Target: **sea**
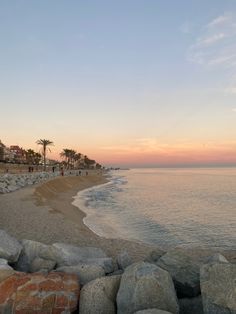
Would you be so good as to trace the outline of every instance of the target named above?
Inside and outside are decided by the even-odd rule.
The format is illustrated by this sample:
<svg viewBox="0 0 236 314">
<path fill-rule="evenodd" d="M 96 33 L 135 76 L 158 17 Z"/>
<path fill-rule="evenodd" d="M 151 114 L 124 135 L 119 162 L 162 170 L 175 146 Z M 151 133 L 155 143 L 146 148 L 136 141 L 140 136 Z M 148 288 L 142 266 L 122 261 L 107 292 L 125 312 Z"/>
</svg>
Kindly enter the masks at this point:
<svg viewBox="0 0 236 314">
<path fill-rule="evenodd" d="M 170 248 L 182 244 L 231 248 L 236 249 L 236 168 L 160 168 L 146 169 L 136 169 L 112 171 L 108 174 L 108 183 L 90 188 L 80 192 L 75 196 L 73 204 L 77 206 L 87 214 L 83 222 L 94 232 L 100 236 L 108 238 L 119 238 L 147 243 L 165 248 Z"/>
</svg>

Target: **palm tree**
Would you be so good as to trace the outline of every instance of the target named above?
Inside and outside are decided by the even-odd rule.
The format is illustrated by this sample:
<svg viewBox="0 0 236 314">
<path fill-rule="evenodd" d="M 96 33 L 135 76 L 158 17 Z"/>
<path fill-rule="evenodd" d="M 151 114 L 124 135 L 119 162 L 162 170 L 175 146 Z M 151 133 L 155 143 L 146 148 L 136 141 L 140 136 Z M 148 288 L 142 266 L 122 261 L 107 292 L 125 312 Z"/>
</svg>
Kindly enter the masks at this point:
<svg viewBox="0 0 236 314">
<path fill-rule="evenodd" d="M 41 139 L 36 141 L 37 144 L 42 146 L 43 161 L 44 165 L 44 171 L 46 171 L 46 158 L 47 148 L 50 152 L 50 149 L 47 147 L 50 146 L 54 145 L 54 143 L 52 141 L 44 139 Z"/>
<path fill-rule="evenodd" d="M 71 150 L 66 148 L 64 149 L 63 150 L 60 154 L 61 157 L 65 158 L 67 166 L 67 168 L 69 168 L 70 160 L 70 154 Z"/>
<path fill-rule="evenodd" d="M 67 163 L 67 167 L 68 169 L 73 166 L 74 166 L 74 163 L 76 155 L 76 151 L 72 149 L 62 149 L 64 150 L 60 153 L 61 157 L 64 157 L 65 158 Z"/>
</svg>

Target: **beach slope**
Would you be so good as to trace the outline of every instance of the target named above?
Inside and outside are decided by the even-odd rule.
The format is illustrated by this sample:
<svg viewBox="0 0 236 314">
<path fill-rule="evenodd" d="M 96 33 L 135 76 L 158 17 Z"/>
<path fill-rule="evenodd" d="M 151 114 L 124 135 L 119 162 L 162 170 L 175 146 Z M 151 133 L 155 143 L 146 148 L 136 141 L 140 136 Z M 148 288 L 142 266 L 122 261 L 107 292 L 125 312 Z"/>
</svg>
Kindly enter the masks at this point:
<svg viewBox="0 0 236 314">
<path fill-rule="evenodd" d="M 150 246 L 140 243 L 118 239 L 116 234 L 113 239 L 107 239 L 100 237 L 95 234 L 83 223 L 84 213 L 72 204 L 73 198 L 79 191 L 96 185 L 106 183 L 107 179 L 102 175 L 95 173 L 91 173 L 87 176 L 75 176 L 59 177 L 45 182 L 37 186 L 29 187 L 21 189 L 12 193 L 0 195 L 0 229 L 3 229 L 14 236 L 19 239 L 28 239 L 38 241 L 47 244 L 51 244 L 57 242 L 62 242 L 72 244 L 79 246 L 92 246 L 101 247 L 110 256 L 114 257 L 121 251 L 126 249 L 134 259 L 134 261 L 142 259 L 154 248 Z"/>
</svg>

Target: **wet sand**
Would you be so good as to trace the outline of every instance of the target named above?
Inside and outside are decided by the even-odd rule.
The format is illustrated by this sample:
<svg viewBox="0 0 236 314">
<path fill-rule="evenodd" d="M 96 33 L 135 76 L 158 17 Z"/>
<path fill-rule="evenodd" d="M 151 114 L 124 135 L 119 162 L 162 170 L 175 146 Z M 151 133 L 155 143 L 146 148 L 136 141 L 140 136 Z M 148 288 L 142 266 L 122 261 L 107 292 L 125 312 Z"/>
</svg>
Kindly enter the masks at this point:
<svg viewBox="0 0 236 314">
<path fill-rule="evenodd" d="M 143 259 L 154 247 L 141 243 L 117 239 L 117 235 L 114 235 L 114 239 L 107 239 L 100 237 L 95 234 L 83 223 L 84 213 L 72 204 L 73 198 L 78 191 L 100 184 L 107 182 L 107 179 L 102 175 L 92 171 L 88 176 L 77 176 L 59 177 L 43 183 L 37 186 L 24 188 L 9 194 L 0 195 L 0 227 L 19 239 L 29 239 L 41 242 L 47 244 L 51 244 L 57 242 L 62 242 L 82 246 L 93 246 L 100 247 L 110 256 L 114 257 L 121 251 L 126 249 L 135 261 Z"/>
</svg>

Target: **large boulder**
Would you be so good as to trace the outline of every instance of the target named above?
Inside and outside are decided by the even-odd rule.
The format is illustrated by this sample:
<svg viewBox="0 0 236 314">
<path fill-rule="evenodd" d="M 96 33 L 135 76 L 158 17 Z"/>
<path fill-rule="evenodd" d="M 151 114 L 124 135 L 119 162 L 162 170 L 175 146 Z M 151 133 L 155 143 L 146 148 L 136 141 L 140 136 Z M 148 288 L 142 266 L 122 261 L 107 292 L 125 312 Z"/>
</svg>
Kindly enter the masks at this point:
<svg viewBox="0 0 236 314">
<path fill-rule="evenodd" d="M 179 246 L 169 251 L 160 258 L 155 264 L 168 271 L 171 275 L 173 279 L 177 293 L 179 298 L 192 297 L 198 296 L 200 293 L 200 267 L 209 260 L 213 254 L 215 254 L 213 249 L 200 249 L 196 247 L 191 248 L 188 246 Z"/>
<path fill-rule="evenodd" d="M 38 271 L 42 269 L 49 271 L 52 270 L 56 263 L 58 252 L 53 246 L 43 244 L 43 243 L 38 242 L 30 240 L 22 240 L 21 243 L 23 247 L 22 251 L 20 255 L 19 259 L 16 264 L 15 267 L 16 270 L 26 272 L 31 272 Z"/>
<path fill-rule="evenodd" d="M 117 314 L 131 314 L 136 311 L 154 308 L 169 311 L 173 313 L 179 313 L 178 303 L 172 279 L 169 273 L 155 265 L 150 263 L 140 262 L 141 263 L 136 263 L 126 268 L 124 273 L 122 276 L 120 287 L 117 296 Z"/>
<path fill-rule="evenodd" d="M 200 276 L 202 298 L 204 314 L 236 314 L 236 265 L 224 262 L 218 262 L 214 263 L 210 263 L 206 264 L 201 267 Z"/>
<path fill-rule="evenodd" d="M 91 265 L 77 264 L 79 265 L 71 266 L 63 266 L 56 269 L 56 271 L 68 273 L 73 273 L 78 275 L 79 281 L 82 286 L 86 284 L 91 281 L 101 277 L 105 276 L 105 272 L 103 268 L 101 266 L 95 265 Z"/>
<path fill-rule="evenodd" d="M 0 258 L 6 259 L 9 263 L 13 263 L 17 261 L 21 252 L 22 248 L 21 244 L 14 238 L 8 234 L 3 230 L 0 230 Z"/>
<path fill-rule="evenodd" d="M 97 265 L 103 267 L 106 273 L 110 273 L 114 271 L 114 267 L 112 258 L 108 258 L 104 251 L 99 248 L 91 247 L 77 247 L 72 245 L 61 243 L 56 243 L 52 245 L 57 251 L 57 256 L 56 260 L 58 266 L 71 266 L 79 264 Z"/>
<path fill-rule="evenodd" d="M 120 280 L 120 276 L 108 276 L 110 277 L 105 277 L 97 279 L 88 283 L 82 288 L 80 298 L 79 313 L 82 314 L 116 314 L 116 306 L 115 304 L 117 292 L 119 288 Z"/>
<path fill-rule="evenodd" d="M 18 272 L 10 272 L 2 274 L 0 270 L 0 313 L 70 313 L 76 310 L 79 296 L 79 285 L 76 275 L 57 273 L 59 274 L 52 273 L 47 275 L 39 273 L 29 274 Z"/>
</svg>

